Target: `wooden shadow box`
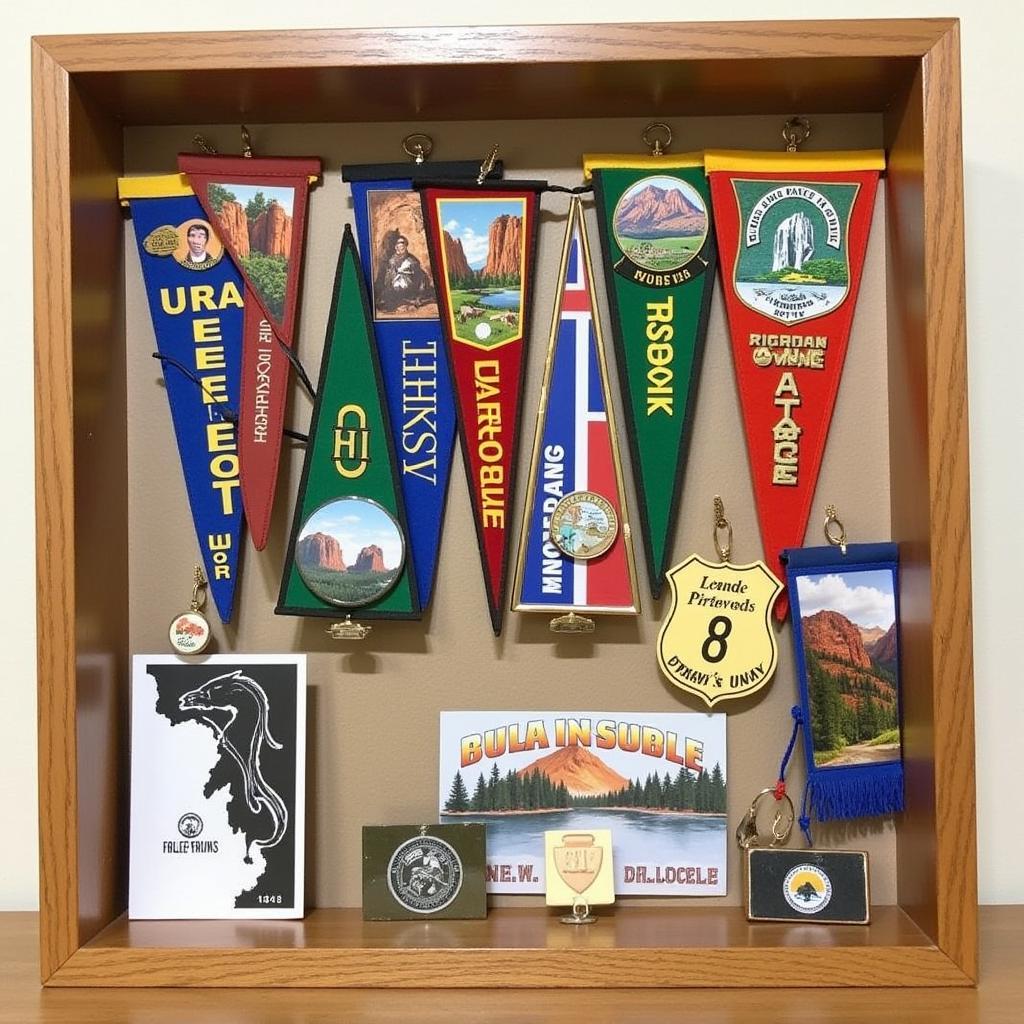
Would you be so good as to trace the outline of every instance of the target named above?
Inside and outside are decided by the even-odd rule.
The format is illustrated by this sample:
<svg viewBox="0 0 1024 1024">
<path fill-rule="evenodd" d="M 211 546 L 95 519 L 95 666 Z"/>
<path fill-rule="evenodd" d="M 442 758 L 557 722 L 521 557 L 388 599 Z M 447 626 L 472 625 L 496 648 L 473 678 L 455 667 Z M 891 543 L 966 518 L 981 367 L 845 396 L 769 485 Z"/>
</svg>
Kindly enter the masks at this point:
<svg viewBox="0 0 1024 1024">
<path fill-rule="evenodd" d="M 33 103 L 37 556 L 42 980 L 59 986 L 524 987 L 593 986 L 964 986 L 976 976 L 976 869 L 966 361 L 958 23 L 953 19 L 313 31 L 45 37 L 33 42 Z M 871 114 L 881 119 L 888 158 L 884 230 L 891 531 L 900 544 L 906 811 L 896 819 L 896 906 L 878 907 L 866 928 L 748 924 L 737 906 L 623 906 L 593 929 L 568 930 L 543 908 L 497 908 L 483 922 L 436 922 L 412 929 L 362 921 L 358 910 L 313 909 L 302 922 L 126 922 L 129 545 L 124 226 L 114 181 L 125 169 L 125 132 L 137 125 L 495 120 L 499 119 L 788 114 Z"/>
</svg>

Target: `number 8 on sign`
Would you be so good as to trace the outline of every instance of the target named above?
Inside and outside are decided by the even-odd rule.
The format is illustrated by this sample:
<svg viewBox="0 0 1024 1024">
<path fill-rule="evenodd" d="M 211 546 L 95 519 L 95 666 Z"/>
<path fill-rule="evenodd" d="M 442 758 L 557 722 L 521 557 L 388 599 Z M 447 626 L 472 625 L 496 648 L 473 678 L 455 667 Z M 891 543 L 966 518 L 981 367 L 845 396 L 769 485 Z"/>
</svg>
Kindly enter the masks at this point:
<svg viewBox="0 0 1024 1024">
<path fill-rule="evenodd" d="M 777 665 L 777 645 L 769 614 L 783 586 L 762 561 L 741 565 L 729 563 L 731 536 L 724 547 L 719 543 L 718 532 L 729 527 L 717 498 L 715 542 L 721 561 L 715 564 L 693 554 L 665 574 L 672 590 L 672 604 L 658 636 L 657 659 L 663 674 L 675 685 L 702 698 L 710 707 L 719 701 L 750 695 L 768 683 Z"/>
</svg>

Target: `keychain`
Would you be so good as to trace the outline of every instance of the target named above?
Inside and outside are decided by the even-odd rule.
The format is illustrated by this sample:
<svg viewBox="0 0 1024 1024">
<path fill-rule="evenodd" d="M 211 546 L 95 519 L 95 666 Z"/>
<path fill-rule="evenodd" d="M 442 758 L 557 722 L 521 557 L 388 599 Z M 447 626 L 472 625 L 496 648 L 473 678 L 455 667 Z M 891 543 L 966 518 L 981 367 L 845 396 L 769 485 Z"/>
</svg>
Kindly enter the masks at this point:
<svg viewBox="0 0 1024 1024">
<path fill-rule="evenodd" d="M 207 581 L 200 566 L 195 566 L 191 601 L 188 610 L 176 616 L 169 625 L 169 640 L 172 647 L 178 654 L 199 654 L 206 648 L 211 637 L 210 624 L 200 610 L 205 606 Z"/>
</svg>

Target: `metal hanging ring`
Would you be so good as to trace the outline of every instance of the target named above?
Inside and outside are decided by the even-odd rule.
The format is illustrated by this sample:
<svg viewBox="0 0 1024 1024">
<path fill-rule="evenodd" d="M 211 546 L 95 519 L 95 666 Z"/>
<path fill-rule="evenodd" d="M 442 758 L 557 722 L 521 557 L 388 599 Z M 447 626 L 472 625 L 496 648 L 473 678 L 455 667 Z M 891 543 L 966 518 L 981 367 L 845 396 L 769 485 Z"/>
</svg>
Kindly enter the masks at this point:
<svg viewBox="0 0 1024 1024">
<path fill-rule="evenodd" d="M 724 524 L 720 523 L 716 523 L 713 530 L 713 539 L 715 548 L 719 557 L 722 562 L 728 562 L 730 557 L 733 540 L 733 530 L 731 524 L 727 520 Z M 724 545 L 720 542 L 720 533 L 723 529 L 726 534 L 726 539 Z"/>
<path fill-rule="evenodd" d="M 811 135 L 811 125 L 808 119 L 797 115 L 785 122 L 782 131 L 782 137 L 786 144 L 787 152 L 797 152 L 799 148 Z"/>
<path fill-rule="evenodd" d="M 242 148 L 242 157 L 252 159 L 254 155 L 251 143 L 251 137 L 248 128 L 243 124 L 240 129 Z"/>
<path fill-rule="evenodd" d="M 781 798 L 775 798 L 775 788 L 766 788 L 754 797 L 745 815 L 737 829 L 736 838 L 739 846 L 744 849 L 750 848 L 773 847 L 784 844 L 790 836 L 795 819 L 795 808 L 789 795 L 784 793 Z M 770 795 L 775 799 L 777 804 L 771 827 L 771 838 L 760 833 L 757 826 L 757 816 L 760 803 Z M 789 813 L 784 813 L 782 807 L 783 802 Z"/>
<path fill-rule="evenodd" d="M 642 133 L 642 140 L 651 150 L 651 155 L 661 156 L 668 150 L 672 142 L 673 134 L 669 125 L 662 122 L 652 122 L 646 126 Z"/>
<path fill-rule="evenodd" d="M 434 144 L 432 138 L 424 133 L 411 133 L 403 138 L 402 143 L 403 151 L 409 156 L 413 158 L 416 164 L 421 164 L 429 157 L 432 152 Z"/>
</svg>

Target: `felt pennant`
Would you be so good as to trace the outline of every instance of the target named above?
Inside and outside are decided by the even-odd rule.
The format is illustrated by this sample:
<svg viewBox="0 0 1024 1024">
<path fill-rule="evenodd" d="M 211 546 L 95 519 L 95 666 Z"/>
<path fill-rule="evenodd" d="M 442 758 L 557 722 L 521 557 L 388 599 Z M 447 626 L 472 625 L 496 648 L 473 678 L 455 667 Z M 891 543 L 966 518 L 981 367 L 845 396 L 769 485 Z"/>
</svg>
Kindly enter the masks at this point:
<svg viewBox="0 0 1024 1024">
<path fill-rule="evenodd" d="M 604 351 L 593 288 L 593 274 L 582 204 L 575 195 L 571 201 L 558 281 L 558 290 L 547 356 L 513 591 L 515 611 L 573 611 L 637 614 L 639 610 L 633 550 Z"/>
<path fill-rule="evenodd" d="M 584 174 L 594 182 L 618 365 L 652 596 L 659 597 L 672 556 L 672 543 L 685 471 L 717 259 L 710 213 L 710 200 L 701 155 L 663 155 L 584 156 Z"/>
<path fill-rule="evenodd" d="M 443 343 L 437 292 L 437 273 L 430 261 L 420 195 L 412 188 L 414 181 L 441 177 L 470 182 L 478 175 L 479 160 L 430 164 L 350 165 L 343 168 L 343 180 L 350 182 L 363 269 L 369 289 L 373 323 L 407 517 L 420 606 L 428 607 L 435 581 L 456 429 L 454 389 Z"/>
<path fill-rule="evenodd" d="M 267 544 L 276 487 L 289 375 L 289 353 L 294 348 L 309 185 L 319 177 L 321 166 L 319 158 L 264 158 L 182 154 L 178 158 L 179 170 L 186 174 L 210 222 L 215 223 L 227 249 L 244 277 L 246 295 L 240 408 L 238 425 L 241 492 L 253 545 L 261 551 Z"/>
<path fill-rule="evenodd" d="M 500 634 L 505 600 L 524 362 L 529 333 L 539 194 L 545 182 L 503 182 L 477 187 L 427 186 L 422 193 L 433 266 L 437 269 L 441 318 L 455 391 L 459 430 L 481 556 L 493 633 Z"/>
<path fill-rule="evenodd" d="M 369 304 L 351 228 L 346 226 L 342 242 L 319 380 L 276 612 L 280 614 L 337 617 L 339 610 L 357 612 L 360 618 L 419 618 L 420 608 L 402 498 L 376 346 L 372 334 Z"/>
<path fill-rule="evenodd" d="M 733 355 L 766 562 L 775 568 L 782 550 L 802 544 L 845 358 L 865 256 L 879 172 L 885 167 L 882 151 L 854 153 L 706 153 L 705 162 L 711 186 Z M 775 605 L 776 617 L 783 620 L 789 607 L 785 593 Z"/>
<path fill-rule="evenodd" d="M 243 308 L 242 280 L 187 182 L 177 174 L 156 177 L 119 179 L 119 198 L 130 210 L 184 478 L 206 576 L 220 618 L 227 623 L 232 617 L 237 582 L 239 549 L 243 513 L 239 490 L 239 461 L 235 418 L 239 403 Z"/>
<path fill-rule="evenodd" d="M 819 820 L 850 819 L 903 810 L 903 774 L 900 723 L 899 617 L 898 600 L 898 549 L 894 543 L 877 543 L 790 549 L 783 553 L 794 616 L 794 639 L 804 731 L 809 807 Z"/>
</svg>

